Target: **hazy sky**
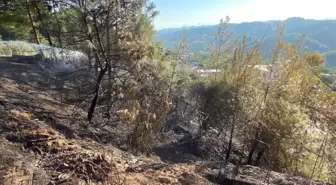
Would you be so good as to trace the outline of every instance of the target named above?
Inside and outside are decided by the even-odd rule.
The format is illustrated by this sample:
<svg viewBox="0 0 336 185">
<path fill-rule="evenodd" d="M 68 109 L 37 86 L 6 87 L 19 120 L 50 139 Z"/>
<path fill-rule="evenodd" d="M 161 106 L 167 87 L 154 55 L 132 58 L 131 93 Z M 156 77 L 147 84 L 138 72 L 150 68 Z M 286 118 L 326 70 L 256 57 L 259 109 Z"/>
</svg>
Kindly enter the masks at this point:
<svg viewBox="0 0 336 185">
<path fill-rule="evenodd" d="M 221 18 L 225 18 L 226 15 L 230 16 L 231 22 L 242 22 L 274 20 L 283 20 L 289 17 L 300 17 L 312 19 L 317 19 L 336 18 L 336 0 L 150 0 L 156 4 L 157 8 L 160 12 L 159 16 L 155 19 L 155 25 L 157 29 L 183 26 L 198 25 L 217 24 Z"/>
</svg>

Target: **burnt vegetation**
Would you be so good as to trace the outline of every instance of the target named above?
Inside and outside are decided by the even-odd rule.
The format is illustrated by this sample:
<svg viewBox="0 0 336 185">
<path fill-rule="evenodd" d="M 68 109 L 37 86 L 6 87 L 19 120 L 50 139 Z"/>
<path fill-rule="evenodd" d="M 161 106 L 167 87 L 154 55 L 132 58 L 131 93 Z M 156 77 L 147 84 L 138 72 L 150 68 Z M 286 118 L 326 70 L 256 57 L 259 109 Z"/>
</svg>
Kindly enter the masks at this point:
<svg viewBox="0 0 336 185">
<path fill-rule="evenodd" d="M 174 171 L 176 179 L 160 177 L 151 181 L 163 184 L 284 184 L 288 183 L 305 184 L 336 184 L 336 141 L 336 94 L 331 82 L 323 77 L 323 57 L 318 53 L 308 53 L 304 47 L 305 37 L 299 38 L 297 46 L 283 42 L 285 31 L 284 25 L 279 25 L 277 41 L 267 65 L 262 64 L 264 59 L 260 53 L 261 40 L 251 47 L 246 36 L 228 43 L 232 34 L 226 29 L 229 19 L 221 20 L 218 31 L 209 48 L 210 56 L 202 62 L 205 68 L 210 67 L 215 69 L 213 73 L 203 74 L 195 73 L 188 59 L 187 32 L 173 51 L 166 51 L 154 38 L 153 20 L 157 14 L 155 5 L 142 0 L 105 0 L 101 1 L 81 0 L 2 0 L 0 4 L 0 33 L 4 40 L 20 40 L 37 44 L 31 45 L 21 42 L 0 42 L 0 120 L 1 148 L 0 183 L 17 184 L 24 182 L 38 184 L 123 184 L 141 182 L 132 180 L 140 173 L 149 179 L 150 173 Z M 136 163 L 142 157 L 146 157 L 146 164 Z M 34 164 L 23 162 L 18 164 L 11 161 L 34 161 Z M 160 163 L 148 160 L 157 156 Z M 41 170 L 35 169 L 37 165 Z"/>
</svg>

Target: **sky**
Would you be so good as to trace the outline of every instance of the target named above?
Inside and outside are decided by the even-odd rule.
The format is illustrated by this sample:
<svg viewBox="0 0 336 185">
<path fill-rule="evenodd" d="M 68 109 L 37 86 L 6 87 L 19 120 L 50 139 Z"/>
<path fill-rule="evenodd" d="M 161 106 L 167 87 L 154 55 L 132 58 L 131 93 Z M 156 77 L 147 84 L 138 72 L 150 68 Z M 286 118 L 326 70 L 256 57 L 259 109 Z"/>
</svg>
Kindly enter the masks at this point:
<svg viewBox="0 0 336 185">
<path fill-rule="evenodd" d="M 173 28 L 186 26 L 209 25 L 219 23 L 220 18 L 230 17 L 230 22 L 234 23 L 258 21 L 277 20 L 284 20 L 290 17 L 302 17 L 308 19 L 336 19 L 336 0 L 150 0 L 155 4 L 157 9 L 160 13 L 156 18 L 154 22 L 156 29 Z"/>
</svg>

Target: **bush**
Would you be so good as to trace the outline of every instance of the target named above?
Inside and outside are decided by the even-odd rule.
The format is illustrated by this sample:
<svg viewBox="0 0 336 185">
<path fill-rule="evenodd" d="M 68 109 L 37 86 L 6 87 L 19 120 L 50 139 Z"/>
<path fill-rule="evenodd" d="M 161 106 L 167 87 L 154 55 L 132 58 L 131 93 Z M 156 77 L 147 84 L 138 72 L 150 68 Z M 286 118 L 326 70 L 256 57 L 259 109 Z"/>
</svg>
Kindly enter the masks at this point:
<svg viewBox="0 0 336 185">
<path fill-rule="evenodd" d="M 167 118 L 167 116 L 170 110 L 171 104 L 170 96 L 168 94 L 168 83 L 159 78 L 154 66 L 147 64 L 143 64 L 141 72 L 138 82 L 130 80 L 120 88 L 117 96 L 125 100 L 124 104 L 128 106 L 123 109 L 116 112 L 121 117 L 125 119 L 132 128 L 132 132 L 128 136 L 127 141 L 132 150 L 136 152 L 145 153 L 150 152 L 156 140 L 157 135 L 163 126 Z"/>
<path fill-rule="evenodd" d="M 327 169 L 328 164 L 334 161 L 322 156 L 329 151 L 321 148 L 327 147 L 323 140 L 323 133 L 332 134 L 330 122 L 335 123 L 335 111 L 336 95 L 320 83 L 314 74 L 320 71 L 324 60 L 319 53 L 300 53 L 302 46 L 296 46 L 287 44 L 281 40 L 282 31 L 280 26 L 280 39 L 275 46 L 273 52 L 273 57 L 265 69 L 259 66 L 262 60 L 258 46 L 248 51 L 245 41 L 231 48 L 233 52 L 228 52 L 232 60 L 218 57 L 220 49 L 214 50 L 213 56 L 218 56 L 213 59 L 222 73 L 215 76 L 204 77 L 202 82 L 195 85 L 192 91 L 194 96 L 198 97 L 198 110 L 206 117 L 201 126 L 202 136 L 213 137 L 205 140 L 208 146 L 204 147 L 209 152 L 215 152 L 221 159 L 225 153 L 225 159 L 230 161 L 240 155 L 235 161 L 240 164 L 244 161 L 248 164 L 266 166 L 272 170 L 300 175 L 314 179 L 322 179 L 326 181 L 332 177 L 331 171 Z M 233 139 L 240 142 L 237 153 Z M 209 134 L 213 127 L 218 134 Z M 220 145 L 219 150 L 212 150 Z M 329 83 L 334 80 L 328 79 Z"/>
<path fill-rule="evenodd" d="M 12 41 L 8 43 L 8 45 L 12 51 L 13 54 L 22 55 L 34 55 L 38 53 L 38 49 L 32 45 L 28 43 L 15 41 Z"/>
<path fill-rule="evenodd" d="M 12 52 L 10 48 L 5 44 L 0 42 L 0 56 L 12 56 Z"/>
<path fill-rule="evenodd" d="M 36 45 L 24 42 L 18 41 L 1 41 L 0 44 L 1 51 L 0 51 L 2 55 L 6 56 L 17 55 L 34 55 L 38 53 L 39 51 L 39 50 Z"/>
<path fill-rule="evenodd" d="M 213 82 L 203 82 L 196 84 L 193 88 L 193 92 L 194 96 L 198 96 L 200 101 L 198 103 L 200 111 L 203 113 L 206 119 L 202 122 L 201 128 L 202 132 L 206 132 L 210 127 L 217 129 L 224 127 L 224 124 L 228 123 L 232 117 L 234 112 L 233 107 L 234 107 L 233 103 L 233 87 L 226 83 L 222 81 L 215 81 Z"/>
</svg>

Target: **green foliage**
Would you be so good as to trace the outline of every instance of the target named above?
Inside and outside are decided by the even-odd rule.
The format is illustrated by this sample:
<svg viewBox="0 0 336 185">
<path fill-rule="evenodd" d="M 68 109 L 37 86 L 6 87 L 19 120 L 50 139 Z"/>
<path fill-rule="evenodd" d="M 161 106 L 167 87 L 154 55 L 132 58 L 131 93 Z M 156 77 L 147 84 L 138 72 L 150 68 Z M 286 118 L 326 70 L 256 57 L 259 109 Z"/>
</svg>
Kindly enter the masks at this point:
<svg viewBox="0 0 336 185">
<path fill-rule="evenodd" d="M 0 2 L 0 20 L 2 21 L 0 27 L 0 34 L 4 40 L 18 40 L 31 42 L 36 43 L 51 44 L 58 43 L 54 45 L 59 45 L 58 40 L 60 33 L 67 24 L 60 24 L 74 19 L 72 15 L 63 20 L 57 17 L 61 17 L 63 10 L 59 5 L 58 11 L 52 11 L 51 1 L 46 1 L 42 0 L 22 2 L 21 0 L 14 0 L 9 3 L 6 3 L 7 1 Z M 34 38 L 37 37 L 38 41 Z M 49 42 L 49 36 L 51 43 Z M 62 2 L 57 2 L 60 4 Z"/>
<path fill-rule="evenodd" d="M 15 0 L 8 5 L 5 3 L 6 1 L 1 2 L 0 15 L 1 24 L 0 27 L 0 34 L 4 40 L 28 40 L 29 38 L 29 31 L 26 30 L 30 30 L 29 25 L 27 14 L 25 11 L 25 7 L 19 1 Z"/>
</svg>

